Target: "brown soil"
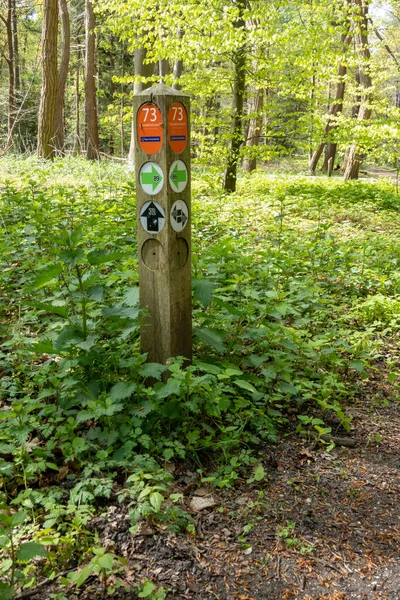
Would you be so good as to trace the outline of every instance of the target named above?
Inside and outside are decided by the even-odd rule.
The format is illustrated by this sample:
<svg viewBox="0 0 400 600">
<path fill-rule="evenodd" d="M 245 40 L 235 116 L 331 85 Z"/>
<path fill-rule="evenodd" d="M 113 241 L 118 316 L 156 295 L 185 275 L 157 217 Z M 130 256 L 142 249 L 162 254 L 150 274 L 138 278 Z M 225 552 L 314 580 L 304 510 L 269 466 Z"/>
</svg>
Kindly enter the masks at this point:
<svg viewBox="0 0 400 600">
<path fill-rule="evenodd" d="M 286 439 L 277 446 L 264 450 L 263 463 L 269 478 L 256 484 L 242 482 L 234 490 L 208 491 L 216 501 L 216 506 L 198 512 L 195 517 L 196 534 L 171 535 L 146 524 L 137 535 L 131 535 L 129 517 L 118 507 L 110 506 L 107 515 L 96 519 L 92 524 L 99 534 L 101 543 L 127 559 L 129 566 L 120 578 L 134 586 L 148 579 L 166 591 L 168 600 L 236 600 L 283 600 L 287 599 L 338 600 L 400 600 L 400 477 L 400 404 L 393 402 L 372 406 L 361 402 L 350 409 L 353 417 L 351 436 L 358 441 L 355 449 L 339 447 L 328 453 L 323 447 L 294 436 Z M 193 497 L 209 493 L 193 482 L 194 474 L 186 471 L 176 475 L 176 491 L 184 491 L 187 506 Z M 93 600 L 102 597 L 99 582 L 92 577 L 78 597 L 71 591 L 65 595 L 69 599 Z M 137 592 L 119 590 L 111 597 L 121 600 L 137 600 Z M 44 600 L 51 596 L 43 590 L 34 598 Z"/>
</svg>

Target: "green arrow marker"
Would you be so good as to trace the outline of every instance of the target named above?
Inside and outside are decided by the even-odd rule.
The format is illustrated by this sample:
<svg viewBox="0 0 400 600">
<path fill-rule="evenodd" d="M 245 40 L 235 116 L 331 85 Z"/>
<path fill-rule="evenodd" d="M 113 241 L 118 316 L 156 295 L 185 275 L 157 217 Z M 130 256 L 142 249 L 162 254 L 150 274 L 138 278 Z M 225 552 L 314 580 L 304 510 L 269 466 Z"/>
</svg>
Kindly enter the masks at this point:
<svg viewBox="0 0 400 600">
<path fill-rule="evenodd" d="M 178 165 L 177 163 L 173 171 L 170 176 L 171 182 L 176 188 L 178 191 L 179 189 L 179 183 L 183 183 L 186 182 L 187 178 L 187 174 L 186 169 L 180 170 L 178 169 Z"/>
<path fill-rule="evenodd" d="M 162 180 L 162 177 L 154 166 L 153 166 L 150 173 L 144 172 L 142 172 L 141 177 L 142 181 L 142 185 L 152 185 L 152 189 L 153 193 L 154 191 L 159 185 Z"/>
</svg>

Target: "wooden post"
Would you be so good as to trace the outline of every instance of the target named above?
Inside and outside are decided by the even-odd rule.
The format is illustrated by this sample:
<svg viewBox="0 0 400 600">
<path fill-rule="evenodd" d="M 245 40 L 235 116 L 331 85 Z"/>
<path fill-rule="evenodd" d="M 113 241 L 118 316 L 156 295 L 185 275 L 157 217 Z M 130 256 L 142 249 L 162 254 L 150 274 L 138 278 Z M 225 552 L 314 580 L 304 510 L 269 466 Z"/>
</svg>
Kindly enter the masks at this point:
<svg viewBox="0 0 400 600">
<path fill-rule="evenodd" d="M 143 352 L 147 352 L 149 361 L 165 364 L 170 357 L 183 356 L 190 362 L 192 355 L 191 247 L 190 142 L 189 116 L 190 106 L 189 97 L 160 83 L 137 94 L 134 98 L 135 156 L 139 269 L 140 305 L 149 311 L 141 332 L 141 347 Z"/>
</svg>

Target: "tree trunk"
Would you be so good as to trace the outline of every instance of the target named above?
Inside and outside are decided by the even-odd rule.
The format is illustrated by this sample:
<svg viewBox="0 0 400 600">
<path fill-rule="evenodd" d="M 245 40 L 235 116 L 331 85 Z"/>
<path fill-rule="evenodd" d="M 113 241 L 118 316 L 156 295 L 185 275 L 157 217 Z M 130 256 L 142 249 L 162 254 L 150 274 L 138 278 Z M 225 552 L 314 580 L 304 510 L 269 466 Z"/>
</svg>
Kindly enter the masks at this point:
<svg viewBox="0 0 400 600">
<path fill-rule="evenodd" d="M 255 91 L 255 96 L 249 108 L 251 113 L 256 113 L 250 120 L 246 138 L 246 144 L 249 149 L 249 156 L 244 159 L 243 164 L 243 169 L 249 172 L 254 171 L 257 166 L 257 159 L 251 149 L 258 146 L 260 142 L 263 118 L 261 113 L 263 109 L 264 101 L 264 90 L 259 89 Z"/>
<path fill-rule="evenodd" d="M 52 158 L 54 151 L 54 124 L 57 93 L 57 48 L 58 26 L 58 5 L 57 0 L 43 0 L 43 13 L 42 36 L 42 81 L 40 103 L 38 121 L 38 145 L 37 152 L 39 158 Z"/>
<path fill-rule="evenodd" d="M 77 59 L 76 71 L 75 90 L 75 111 L 76 115 L 75 128 L 75 134 L 74 145 L 73 150 L 74 154 L 83 152 L 82 151 L 81 137 L 80 130 L 80 69 L 81 53 L 78 46 Z"/>
<path fill-rule="evenodd" d="M 121 87 L 120 111 L 120 137 L 121 157 L 124 157 L 125 153 L 125 139 L 124 116 L 124 97 L 125 87 L 123 83 Z M 122 60 L 121 68 L 122 66 L 121 73 L 123 78 L 125 75 L 125 46 L 123 42 L 122 49 L 121 62 Z"/>
<path fill-rule="evenodd" d="M 358 115 L 358 122 L 369 121 L 372 111 L 371 105 L 372 97 L 372 80 L 370 72 L 370 67 L 371 55 L 368 40 L 368 0 L 353 0 L 357 22 L 355 39 L 357 43 L 360 62 L 360 67 L 359 71 L 362 94 L 360 109 Z M 352 144 L 348 151 L 346 163 L 344 167 L 344 180 L 358 179 L 360 166 L 362 159 L 362 152 L 357 144 Z"/>
<path fill-rule="evenodd" d="M 143 63 L 146 57 L 146 49 L 142 47 L 138 47 L 134 49 L 134 74 L 144 77 L 151 77 L 154 72 L 154 63 L 147 64 Z M 128 157 L 128 168 L 134 171 L 135 144 L 134 129 L 134 120 L 135 116 L 133 113 L 130 146 Z M 140 82 L 134 82 L 134 96 L 145 89 L 150 87 L 151 83 L 147 82 L 144 83 Z"/>
<path fill-rule="evenodd" d="M 20 91 L 21 84 L 20 83 L 20 77 L 19 54 L 18 27 L 17 20 L 16 0 L 12 0 L 12 26 L 13 48 L 14 69 L 15 83 L 15 88 L 16 92 Z"/>
<path fill-rule="evenodd" d="M 164 81 L 166 75 L 170 74 L 171 70 L 169 62 L 167 59 L 160 59 L 158 62 L 158 66 L 160 81 Z"/>
<path fill-rule="evenodd" d="M 308 138 L 309 136 L 309 149 L 308 151 L 309 159 L 310 163 L 312 158 L 312 153 L 314 133 L 314 127 L 316 104 L 315 100 L 316 82 L 316 62 L 315 60 L 316 48 L 313 48 L 313 56 L 312 69 L 313 67 L 312 83 L 310 93 L 310 122 L 309 133 Z"/>
<path fill-rule="evenodd" d="M 85 135 L 86 155 L 87 159 L 94 160 L 99 159 L 99 143 L 98 120 L 96 89 L 95 44 L 95 19 L 92 0 L 85 0 L 85 101 Z"/>
<path fill-rule="evenodd" d="M 323 164 L 322 171 L 327 172 L 329 167 L 329 162 L 332 161 L 333 169 L 335 168 L 334 165 L 336 157 L 337 149 L 337 143 L 329 143 L 326 145 L 325 152 L 324 162 Z"/>
<path fill-rule="evenodd" d="M 58 76 L 57 99 L 55 118 L 55 149 L 58 154 L 62 154 L 64 147 L 65 130 L 64 119 L 64 107 L 65 91 L 69 67 L 70 55 L 70 22 L 67 3 L 67 0 L 58 0 L 59 10 L 61 22 L 62 34 L 62 50 L 61 59 Z"/>
<path fill-rule="evenodd" d="M 327 137 L 330 131 L 332 131 L 336 126 L 336 118 L 342 109 L 345 91 L 345 77 L 347 73 L 347 65 L 342 63 L 338 66 L 337 81 L 335 88 L 335 95 L 334 102 L 328 113 L 328 117 L 324 132 L 324 136 Z M 325 140 L 319 144 L 310 161 L 310 171 L 314 174 L 323 151 L 327 142 Z M 353 36 L 349 33 L 342 36 L 342 54 L 344 55 L 350 44 Z M 325 161 L 323 170 L 326 170 L 325 165 L 331 157 L 331 154 Z M 334 151 L 331 147 L 330 152 Z M 335 147 L 334 153 L 336 153 L 336 149 Z"/>
<path fill-rule="evenodd" d="M 172 88 L 179 91 L 181 88 L 179 81 L 181 77 L 183 70 L 183 61 L 180 59 L 176 59 L 174 63 L 173 71 L 174 79 L 174 83 L 172 84 Z M 180 28 L 178 28 L 178 39 L 182 39 L 184 35 L 184 30 Z"/>
<path fill-rule="evenodd" d="M 224 190 L 231 193 L 236 191 L 237 171 L 240 149 L 243 143 L 243 134 L 242 127 L 246 76 L 245 72 L 246 62 L 246 50 L 244 45 L 242 45 L 235 54 L 234 83 L 232 109 L 231 142 L 224 179 Z M 246 23 L 245 25 L 244 13 L 246 4 L 245 0 L 238 0 L 237 5 L 239 13 L 234 25 L 238 31 L 244 32 Z"/>
<path fill-rule="evenodd" d="M 13 20 L 13 4 L 12 0 L 7 0 L 7 18 L 1 17 L 1 19 L 6 27 L 7 37 L 7 43 L 8 55 L 4 57 L 8 66 L 9 81 L 8 90 L 8 138 L 7 145 L 11 143 L 15 119 L 15 76 L 13 30 L 12 26 Z"/>
</svg>

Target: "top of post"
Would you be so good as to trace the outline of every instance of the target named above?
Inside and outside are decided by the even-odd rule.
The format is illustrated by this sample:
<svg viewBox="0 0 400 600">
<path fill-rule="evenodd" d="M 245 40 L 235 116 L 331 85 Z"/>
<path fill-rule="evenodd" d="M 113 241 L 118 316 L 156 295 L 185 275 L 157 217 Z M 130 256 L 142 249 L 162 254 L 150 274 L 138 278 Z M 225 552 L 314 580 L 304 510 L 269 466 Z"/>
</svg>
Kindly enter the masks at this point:
<svg viewBox="0 0 400 600">
<path fill-rule="evenodd" d="M 161 82 L 155 85 L 140 92 L 135 96 L 177 96 L 190 97 L 189 95 L 181 92 L 172 88 Z"/>
</svg>

